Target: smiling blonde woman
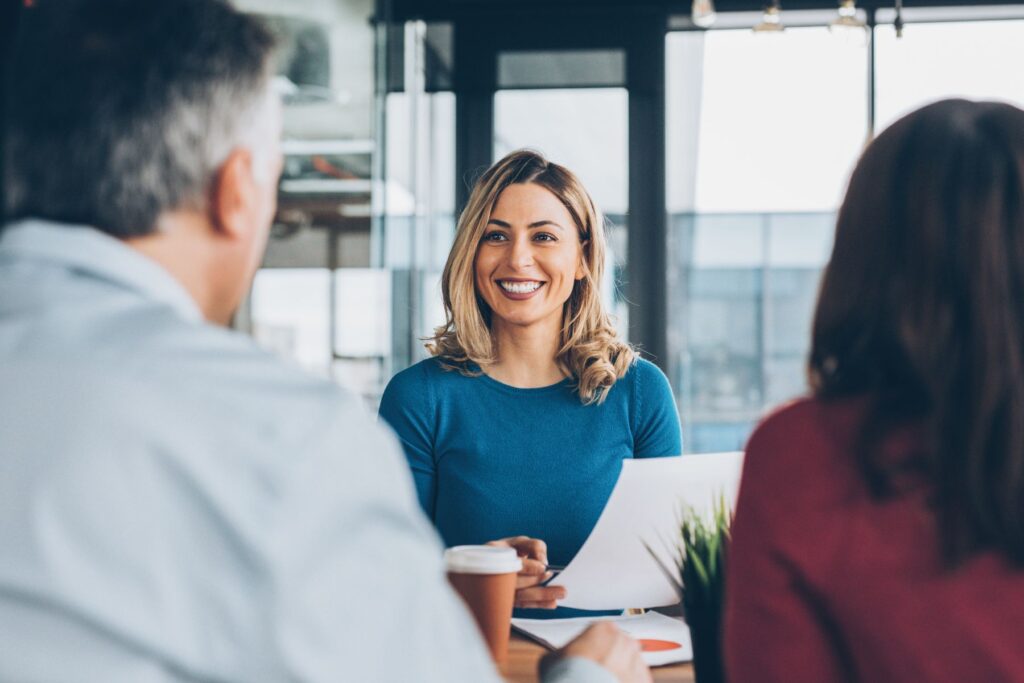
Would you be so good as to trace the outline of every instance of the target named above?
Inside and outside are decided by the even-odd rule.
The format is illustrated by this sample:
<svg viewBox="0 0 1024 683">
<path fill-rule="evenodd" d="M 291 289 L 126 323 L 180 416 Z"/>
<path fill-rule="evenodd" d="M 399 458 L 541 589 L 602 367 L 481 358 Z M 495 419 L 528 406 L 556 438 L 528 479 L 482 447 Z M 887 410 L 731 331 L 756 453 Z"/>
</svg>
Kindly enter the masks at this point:
<svg viewBox="0 0 1024 683">
<path fill-rule="evenodd" d="M 580 181 L 568 170 L 531 151 L 516 151 L 495 164 L 478 181 L 462 215 L 441 282 L 447 319 L 427 345 L 433 356 L 395 375 L 384 392 L 379 413 L 398 434 L 412 469 L 421 505 L 448 545 L 475 544 L 502 537 L 536 562 L 526 562 L 516 606 L 549 611 L 520 610 L 520 616 L 568 616 L 571 610 L 551 610 L 565 593 L 562 588 L 540 586 L 546 564 L 566 565 L 578 551 L 599 517 L 626 458 L 672 456 L 681 453 L 680 423 L 666 376 L 619 338 L 600 297 L 606 250 L 603 220 Z"/>
</svg>

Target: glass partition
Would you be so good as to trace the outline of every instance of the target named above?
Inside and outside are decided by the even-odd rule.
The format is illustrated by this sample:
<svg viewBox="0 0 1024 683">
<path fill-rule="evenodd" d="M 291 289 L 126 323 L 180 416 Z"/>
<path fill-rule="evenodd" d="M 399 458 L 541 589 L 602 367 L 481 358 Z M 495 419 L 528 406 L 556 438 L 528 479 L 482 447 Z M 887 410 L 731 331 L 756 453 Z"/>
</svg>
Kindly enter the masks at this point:
<svg viewBox="0 0 1024 683">
<path fill-rule="evenodd" d="M 910 10 L 903 38 L 897 39 L 890 22 L 873 29 L 875 80 L 870 82 L 870 43 L 851 46 L 824 28 L 835 12 L 799 12 L 785 32 L 767 37 L 749 31 L 756 16 L 722 14 L 715 30 L 669 32 L 665 39 L 667 267 L 669 357 L 662 360 L 678 398 L 688 452 L 737 449 L 764 411 L 804 391 L 804 367 L 816 288 L 830 249 L 834 215 L 851 169 L 875 121 L 877 130 L 924 102 L 948 96 L 1000 99 L 1024 106 L 1024 83 L 1011 67 L 1024 59 L 1024 21 L 1019 8 Z M 456 177 L 456 22 L 375 23 L 391 4 L 369 0 L 238 0 L 243 8 L 267 17 L 285 46 L 275 82 L 285 98 L 285 167 L 278 213 L 266 259 L 235 325 L 304 367 L 350 385 L 373 405 L 392 374 L 425 356 L 423 340 L 442 319 L 439 278 L 454 233 L 456 185 L 473 179 Z M 611 261 L 607 297 L 623 334 L 628 328 L 628 307 L 615 286 L 624 271 L 629 217 L 629 51 L 565 45 L 498 50 L 494 64 L 493 159 L 516 147 L 533 147 L 576 171 L 610 219 Z M 893 18 L 879 9 L 880 22 Z"/>
<path fill-rule="evenodd" d="M 670 219 L 666 281 L 669 289 L 669 375 L 680 407 L 687 453 L 741 449 L 753 425 L 768 408 L 803 392 L 804 365 L 815 292 L 831 246 L 833 216 L 851 168 L 867 137 L 867 48 L 838 42 L 824 27 L 788 28 L 782 35 L 762 36 L 745 29 L 668 34 L 666 49 L 668 174 L 666 191 Z"/>
<path fill-rule="evenodd" d="M 389 321 L 390 311 L 355 308 L 341 283 L 371 292 L 370 300 L 377 298 L 379 280 L 366 270 L 371 266 L 371 220 L 372 170 L 377 147 L 375 136 L 375 32 L 371 19 L 375 11 L 374 0 L 306 0 L 286 2 L 271 0 L 239 0 L 239 6 L 264 18 L 278 36 L 280 46 L 275 84 L 284 101 L 284 169 L 279 187 L 278 210 L 263 266 L 256 276 L 250 296 L 235 324 L 252 332 L 257 341 L 315 373 L 331 376 L 338 362 L 377 370 L 340 373 L 337 378 L 365 395 L 372 395 L 383 378 L 382 349 L 375 342 L 379 329 Z M 352 332 L 339 336 L 342 319 Z M 352 334 L 368 337 L 353 344 Z"/>
</svg>

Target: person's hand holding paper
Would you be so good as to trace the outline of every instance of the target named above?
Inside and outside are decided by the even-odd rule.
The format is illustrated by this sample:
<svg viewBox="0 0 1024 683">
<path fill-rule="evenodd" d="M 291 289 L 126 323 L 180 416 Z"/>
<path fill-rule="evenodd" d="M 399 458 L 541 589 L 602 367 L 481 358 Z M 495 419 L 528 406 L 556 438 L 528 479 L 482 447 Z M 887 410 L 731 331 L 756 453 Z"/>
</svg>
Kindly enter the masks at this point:
<svg viewBox="0 0 1024 683">
<path fill-rule="evenodd" d="M 522 568 L 517 577 L 515 607 L 522 608 L 555 609 L 558 605 L 557 601 L 563 599 L 567 593 L 566 587 L 542 585 L 552 577 L 547 567 L 548 562 L 547 547 L 543 540 L 522 536 L 517 536 L 489 542 L 488 545 L 511 547 L 515 549 L 522 561 Z"/>
<path fill-rule="evenodd" d="M 567 590 L 562 606 L 592 610 L 604 610 L 672 605 L 679 601 L 677 588 L 665 568 L 674 568 L 678 559 L 679 521 L 683 510 L 709 511 L 714 500 L 721 496 L 732 503 L 737 493 L 742 462 L 742 452 L 685 456 L 678 458 L 625 460 L 616 485 L 594 529 L 574 559 L 548 587 L 561 587 Z"/>
</svg>

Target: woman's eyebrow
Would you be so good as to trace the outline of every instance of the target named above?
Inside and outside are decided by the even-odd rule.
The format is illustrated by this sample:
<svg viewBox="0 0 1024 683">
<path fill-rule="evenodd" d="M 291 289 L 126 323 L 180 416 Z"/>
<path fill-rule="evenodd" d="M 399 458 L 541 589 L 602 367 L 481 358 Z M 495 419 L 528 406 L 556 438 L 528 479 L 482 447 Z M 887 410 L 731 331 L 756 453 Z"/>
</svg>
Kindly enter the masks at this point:
<svg viewBox="0 0 1024 683">
<path fill-rule="evenodd" d="M 548 226 L 553 226 L 564 231 L 564 228 L 559 224 L 550 220 L 545 219 L 533 222 L 528 225 L 528 229 L 533 229 Z M 493 224 L 503 228 L 510 229 L 512 226 L 508 223 L 499 219 L 492 218 L 488 220 L 488 224 Z"/>
</svg>

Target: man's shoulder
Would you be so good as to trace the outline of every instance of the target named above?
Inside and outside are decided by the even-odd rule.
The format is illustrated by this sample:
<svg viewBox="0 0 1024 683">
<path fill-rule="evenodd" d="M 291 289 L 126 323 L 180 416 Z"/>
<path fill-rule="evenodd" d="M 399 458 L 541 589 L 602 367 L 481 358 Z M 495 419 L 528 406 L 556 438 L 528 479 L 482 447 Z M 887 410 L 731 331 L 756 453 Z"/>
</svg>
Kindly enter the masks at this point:
<svg viewBox="0 0 1024 683">
<path fill-rule="evenodd" d="M 358 413 L 361 407 L 357 398 L 330 380 L 313 374 L 261 347 L 249 335 L 204 323 L 184 320 L 163 308 L 125 314 L 123 322 L 111 318 L 106 325 L 110 346 L 83 363 L 99 384 L 118 384 L 126 387 L 124 400 L 146 401 L 196 423 L 219 424 L 218 429 L 249 429 L 266 434 L 270 442 L 299 440 L 329 415 L 341 420 L 347 413 Z"/>
<path fill-rule="evenodd" d="M 295 413 L 321 407 L 337 409 L 358 402 L 352 394 L 327 378 L 312 373 L 262 347 L 247 334 L 206 324 L 171 329 L 169 335 L 145 345 L 144 365 L 136 370 L 147 376 L 158 375 L 162 382 L 179 382 L 185 390 L 190 385 L 202 385 L 213 394 L 234 394 L 253 410 L 272 413 Z"/>
</svg>

